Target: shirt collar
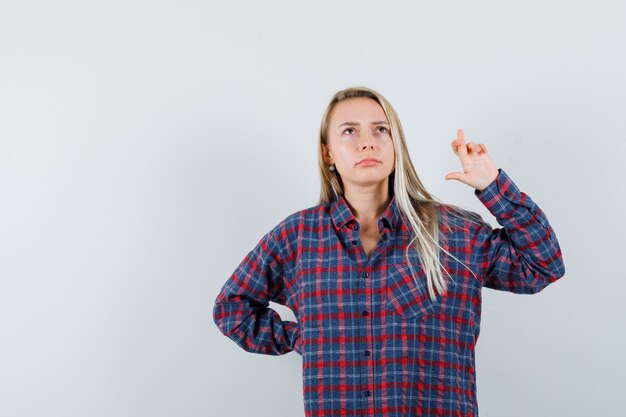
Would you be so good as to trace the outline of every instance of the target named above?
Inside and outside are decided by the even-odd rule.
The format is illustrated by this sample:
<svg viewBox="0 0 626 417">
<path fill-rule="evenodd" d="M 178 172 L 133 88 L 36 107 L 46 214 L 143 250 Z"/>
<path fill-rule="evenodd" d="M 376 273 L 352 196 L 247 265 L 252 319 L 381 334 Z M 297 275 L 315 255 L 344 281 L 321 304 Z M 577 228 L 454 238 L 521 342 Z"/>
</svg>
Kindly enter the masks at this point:
<svg viewBox="0 0 626 417">
<path fill-rule="evenodd" d="M 356 219 L 347 203 L 345 197 L 340 193 L 337 198 L 330 203 L 330 212 L 334 225 L 337 230 L 341 230 L 345 225 L 356 221 Z M 383 224 L 381 228 L 379 224 L 379 231 L 383 227 L 387 227 L 393 229 L 397 224 L 400 219 L 400 213 L 395 194 L 394 194 L 386 209 L 378 220 L 380 224 L 382 220 Z"/>
</svg>

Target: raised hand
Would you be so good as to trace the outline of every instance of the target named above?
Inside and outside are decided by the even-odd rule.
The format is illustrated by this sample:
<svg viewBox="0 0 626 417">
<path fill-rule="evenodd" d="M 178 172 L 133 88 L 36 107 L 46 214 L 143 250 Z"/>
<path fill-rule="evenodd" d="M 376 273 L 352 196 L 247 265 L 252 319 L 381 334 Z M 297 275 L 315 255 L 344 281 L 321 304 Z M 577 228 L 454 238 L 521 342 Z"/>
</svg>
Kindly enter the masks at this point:
<svg viewBox="0 0 626 417">
<path fill-rule="evenodd" d="M 481 191 L 491 183 L 495 180 L 498 174 L 498 170 L 491 157 L 487 152 L 487 147 L 483 144 L 477 144 L 474 142 L 465 143 L 464 133 L 462 129 L 458 129 L 457 134 L 457 138 L 451 142 L 452 148 L 455 154 L 459 157 L 464 172 L 451 172 L 446 175 L 445 180 L 455 179 Z"/>
</svg>

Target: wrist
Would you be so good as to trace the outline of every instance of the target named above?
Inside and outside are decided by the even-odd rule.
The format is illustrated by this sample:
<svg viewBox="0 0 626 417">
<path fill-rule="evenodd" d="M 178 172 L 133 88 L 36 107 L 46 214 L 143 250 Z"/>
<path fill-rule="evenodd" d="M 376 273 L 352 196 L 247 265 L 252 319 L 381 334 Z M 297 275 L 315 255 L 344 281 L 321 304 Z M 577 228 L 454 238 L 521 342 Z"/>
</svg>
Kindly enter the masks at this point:
<svg viewBox="0 0 626 417">
<path fill-rule="evenodd" d="M 491 178 L 493 178 L 485 184 L 482 188 L 476 188 L 477 193 L 480 193 L 487 188 L 496 182 L 498 176 L 500 172 L 500 170 L 499 168 L 492 174 Z"/>
</svg>

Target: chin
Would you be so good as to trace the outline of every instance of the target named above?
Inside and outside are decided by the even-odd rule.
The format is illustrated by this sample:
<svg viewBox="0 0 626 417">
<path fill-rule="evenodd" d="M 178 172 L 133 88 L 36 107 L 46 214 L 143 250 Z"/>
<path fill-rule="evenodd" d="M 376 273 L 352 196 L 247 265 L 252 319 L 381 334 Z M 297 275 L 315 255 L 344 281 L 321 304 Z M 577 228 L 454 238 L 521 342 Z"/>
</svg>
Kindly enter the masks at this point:
<svg viewBox="0 0 626 417">
<path fill-rule="evenodd" d="M 365 186 L 370 186 L 380 184 L 382 185 L 388 177 L 376 178 L 365 178 L 361 177 L 363 178 L 354 179 L 350 181 L 356 185 Z"/>
</svg>

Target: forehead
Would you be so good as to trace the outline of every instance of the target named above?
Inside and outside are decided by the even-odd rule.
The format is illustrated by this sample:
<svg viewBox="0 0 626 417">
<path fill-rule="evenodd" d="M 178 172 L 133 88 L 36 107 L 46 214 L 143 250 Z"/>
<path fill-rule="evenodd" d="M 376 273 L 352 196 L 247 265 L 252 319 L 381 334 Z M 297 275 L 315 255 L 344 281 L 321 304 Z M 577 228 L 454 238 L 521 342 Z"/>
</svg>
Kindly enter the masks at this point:
<svg viewBox="0 0 626 417">
<path fill-rule="evenodd" d="M 342 123 L 347 122 L 368 123 L 374 121 L 378 121 L 387 120 L 384 112 L 381 106 L 373 99 L 365 97 L 357 97 L 344 100 L 335 105 L 331 115 L 330 122 L 331 126 L 336 126 Z"/>
</svg>

